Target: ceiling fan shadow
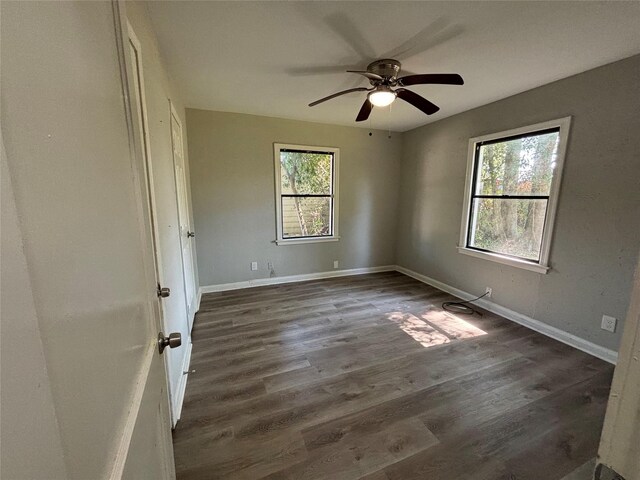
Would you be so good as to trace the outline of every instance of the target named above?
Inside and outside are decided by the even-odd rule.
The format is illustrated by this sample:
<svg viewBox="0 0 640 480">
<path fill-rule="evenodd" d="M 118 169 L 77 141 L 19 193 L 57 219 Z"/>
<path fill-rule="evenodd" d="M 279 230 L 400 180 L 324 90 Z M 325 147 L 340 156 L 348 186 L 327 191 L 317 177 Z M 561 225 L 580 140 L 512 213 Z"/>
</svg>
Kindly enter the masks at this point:
<svg viewBox="0 0 640 480">
<path fill-rule="evenodd" d="M 439 17 L 401 44 L 394 48 L 378 55 L 371 44 L 353 21 L 345 13 L 337 12 L 324 17 L 324 21 L 334 33 L 344 40 L 347 44 L 361 59 L 364 64 L 380 58 L 391 58 L 399 60 L 403 60 L 419 54 L 456 37 L 463 33 L 464 29 L 461 25 L 452 23 L 447 17 Z"/>
<path fill-rule="evenodd" d="M 340 12 L 336 12 L 325 17 L 324 20 L 331 30 L 345 41 L 351 48 L 363 61 L 368 63 L 376 58 L 376 54 L 374 49 L 359 29 L 349 17 Z"/>
<path fill-rule="evenodd" d="M 394 58 L 400 60 L 409 58 L 428 50 L 461 34 L 465 30 L 459 25 L 453 24 L 445 17 L 439 17 L 400 45 L 380 55 L 376 55 L 375 49 L 356 25 L 347 15 L 341 12 L 335 12 L 324 17 L 325 24 L 357 54 L 360 60 L 352 63 L 353 56 L 345 58 L 336 65 L 323 65 L 304 67 L 294 67 L 285 69 L 286 73 L 293 76 L 310 76 L 342 73 L 349 70 L 360 70 L 365 65 L 378 58 Z M 360 85 L 361 80 L 355 79 L 350 85 Z M 412 75 L 412 72 L 404 70 L 403 75 Z"/>
<path fill-rule="evenodd" d="M 432 22 L 410 38 L 395 48 L 384 53 L 380 58 L 394 58 L 400 60 L 405 60 L 426 51 L 458 36 L 464 32 L 464 28 L 457 24 L 452 24 L 446 17 L 440 17 Z"/>
</svg>

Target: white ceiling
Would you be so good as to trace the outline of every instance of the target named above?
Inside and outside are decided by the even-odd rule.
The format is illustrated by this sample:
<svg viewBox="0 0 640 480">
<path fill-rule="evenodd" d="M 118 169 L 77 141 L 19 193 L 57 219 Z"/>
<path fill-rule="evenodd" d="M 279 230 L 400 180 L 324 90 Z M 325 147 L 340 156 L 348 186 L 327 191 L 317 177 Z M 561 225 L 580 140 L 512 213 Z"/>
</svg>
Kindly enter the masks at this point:
<svg viewBox="0 0 640 480">
<path fill-rule="evenodd" d="M 482 1 L 460 2 L 213 2 L 168 1 L 147 3 L 164 60 L 188 107 L 295 119 L 335 124 L 404 131 L 608 63 L 640 53 L 640 2 L 536 1 L 490 2 Z M 402 58 L 403 68 L 414 73 L 460 73 L 465 81 L 465 86 L 416 86 L 410 88 L 440 106 L 439 112 L 429 117 L 398 99 L 390 109 L 374 109 L 370 121 L 356 125 L 355 118 L 366 93 L 352 93 L 311 108 L 306 104 L 332 93 L 356 86 L 370 86 L 362 76 L 342 72 L 349 67 L 363 69 L 372 60 L 409 46 Z M 326 67 L 338 67 L 328 73 Z"/>
</svg>

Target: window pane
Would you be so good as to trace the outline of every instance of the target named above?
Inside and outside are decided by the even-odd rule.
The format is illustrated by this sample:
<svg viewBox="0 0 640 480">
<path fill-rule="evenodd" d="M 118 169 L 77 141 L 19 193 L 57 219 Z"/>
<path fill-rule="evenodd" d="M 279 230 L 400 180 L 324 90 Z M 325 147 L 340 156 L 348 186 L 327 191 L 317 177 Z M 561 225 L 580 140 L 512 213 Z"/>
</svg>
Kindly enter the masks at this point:
<svg viewBox="0 0 640 480">
<path fill-rule="evenodd" d="M 471 234 L 468 246 L 537 261 L 539 258 L 547 206 L 547 200 L 530 199 L 497 199 L 475 198 L 473 204 Z"/>
<path fill-rule="evenodd" d="M 481 146 L 479 150 L 479 156 L 476 183 L 476 194 L 481 195 L 549 195 L 552 178 L 556 160 L 559 140 L 559 132 L 544 133 L 525 137 Z"/>
<path fill-rule="evenodd" d="M 330 220 L 331 198 L 327 197 L 282 197 L 282 208 L 283 238 L 314 236 L 329 236 L 332 234 Z"/>
<path fill-rule="evenodd" d="M 332 172 L 333 154 L 280 151 L 281 173 L 281 194 L 331 194 Z"/>
</svg>

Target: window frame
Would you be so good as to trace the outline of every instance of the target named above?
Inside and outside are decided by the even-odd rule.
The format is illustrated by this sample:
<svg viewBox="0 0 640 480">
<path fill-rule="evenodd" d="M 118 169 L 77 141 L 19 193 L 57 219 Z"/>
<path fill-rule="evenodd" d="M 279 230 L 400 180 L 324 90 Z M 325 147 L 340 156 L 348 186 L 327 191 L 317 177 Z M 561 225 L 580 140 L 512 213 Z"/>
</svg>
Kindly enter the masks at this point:
<svg viewBox="0 0 640 480">
<path fill-rule="evenodd" d="M 467 166 L 462 217 L 459 242 L 457 248 L 460 253 L 487 260 L 544 274 L 550 270 L 549 258 L 565 158 L 571 121 L 571 116 L 495 133 L 474 137 L 469 140 Z M 483 250 L 469 246 L 473 197 L 477 196 L 472 191 L 476 184 L 477 154 L 480 146 L 484 143 L 503 139 L 507 140 L 511 137 L 524 136 L 555 128 L 559 128 L 559 142 L 555 169 L 550 188 L 541 244 L 539 261 L 535 261 L 490 251 Z"/>
<path fill-rule="evenodd" d="M 276 216 L 276 237 L 275 244 L 280 245 L 307 244 L 311 243 L 334 242 L 340 240 L 339 231 L 338 215 L 339 207 L 339 165 L 340 149 L 336 147 L 315 146 L 292 144 L 278 143 L 274 143 L 274 167 Z M 281 186 L 281 171 L 280 154 L 281 150 L 291 150 L 303 152 L 308 152 L 329 154 L 333 154 L 331 201 L 331 210 L 330 219 L 332 234 L 330 235 L 299 237 L 283 237 L 282 197 Z"/>
</svg>

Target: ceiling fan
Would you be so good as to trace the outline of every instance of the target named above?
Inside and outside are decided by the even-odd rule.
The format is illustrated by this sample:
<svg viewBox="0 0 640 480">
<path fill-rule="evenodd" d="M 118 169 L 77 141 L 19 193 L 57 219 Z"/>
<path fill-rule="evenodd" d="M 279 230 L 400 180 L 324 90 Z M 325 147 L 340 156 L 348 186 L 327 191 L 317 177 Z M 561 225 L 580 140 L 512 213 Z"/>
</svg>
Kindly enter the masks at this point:
<svg viewBox="0 0 640 480">
<path fill-rule="evenodd" d="M 434 84 L 463 85 L 464 81 L 459 74 L 412 74 L 398 78 L 401 68 L 401 63 L 394 59 L 381 59 L 373 62 L 368 65 L 365 71 L 347 70 L 347 72 L 360 74 L 367 78 L 372 86 L 371 88 L 361 87 L 353 88 L 338 92 L 310 103 L 310 108 L 326 101 L 348 93 L 365 91 L 369 92 L 356 118 L 356 122 L 367 120 L 374 106 L 383 107 L 390 105 L 397 97 L 407 102 L 428 115 L 436 113 L 440 108 L 428 100 L 404 87 L 415 85 Z"/>
</svg>

